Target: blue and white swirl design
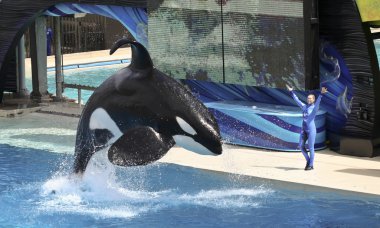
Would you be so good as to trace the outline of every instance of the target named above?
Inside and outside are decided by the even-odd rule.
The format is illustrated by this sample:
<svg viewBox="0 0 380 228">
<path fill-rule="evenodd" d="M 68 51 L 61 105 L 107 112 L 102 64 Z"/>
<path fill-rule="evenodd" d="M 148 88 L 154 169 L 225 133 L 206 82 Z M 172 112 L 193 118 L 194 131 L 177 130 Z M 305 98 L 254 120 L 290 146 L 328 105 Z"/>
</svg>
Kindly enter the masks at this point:
<svg viewBox="0 0 380 228">
<path fill-rule="evenodd" d="M 224 102 L 215 102 L 205 103 L 217 119 L 223 139 L 227 142 L 233 144 L 263 148 L 275 150 L 290 151 L 299 151 L 298 144 L 300 138 L 300 134 L 302 126 L 302 113 L 298 107 L 294 107 L 278 105 L 270 105 L 261 103 L 243 102 Z M 317 129 L 317 133 L 315 146 L 316 150 L 325 148 L 326 131 L 324 127 L 326 112 L 320 110 L 315 118 L 315 122 Z"/>
<path fill-rule="evenodd" d="M 62 3 L 51 7 L 43 13 L 48 16 L 61 16 L 74 14 L 79 13 L 84 13 L 101 15 L 110 18 L 117 20 L 126 28 L 127 28 L 134 38 L 145 46 L 147 46 L 148 42 L 147 35 L 147 29 L 146 27 L 148 19 L 146 10 L 143 8 L 138 8 L 118 6 L 106 5 L 75 4 L 69 3 Z"/>
<path fill-rule="evenodd" d="M 293 119 L 276 114 L 270 113 L 272 112 L 256 114 L 254 110 L 249 111 L 236 109 L 227 111 L 220 106 L 216 107 L 208 105 L 216 117 L 221 128 L 222 134 L 225 140 L 235 144 L 266 148 L 271 149 L 278 149 L 290 151 L 297 150 L 301 128 L 301 111 L 299 111 L 300 116 Z M 347 116 L 350 112 L 350 102 L 353 98 L 352 90 L 352 78 L 344 60 L 335 47 L 327 42 L 322 42 L 320 66 L 320 72 L 321 86 L 327 87 L 329 92 L 324 96 L 320 105 L 320 110 L 326 111 L 325 118 L 323 115 L 316 116 L 317 134 L 315 148 L 320 149 L 325 147 L 326 135 L 331 144 L 329 145 L 335 145 L 339 144 L 339 135 L 347 120 Z M 182 80 L 193 92 L 198 98 L 204 102 L 213 104 L 213 102 L 226 103 L 233 102 L 237 103 L 243 101 L 250 103 L 270 104 L 273 107 L 277 105 L 292 106 L 296 106 L 289 92 L 285 90 L 261 87 L 254 87 L 239 85 L 216 83 L 204 81 L 188 80 Z M 299 98 L 305 102 L 309 92 L 319 96 L 319 91 L 296 91 Z M 283 107 L 283 113 L 291 113 L 290 107 Z"/>
</svg>

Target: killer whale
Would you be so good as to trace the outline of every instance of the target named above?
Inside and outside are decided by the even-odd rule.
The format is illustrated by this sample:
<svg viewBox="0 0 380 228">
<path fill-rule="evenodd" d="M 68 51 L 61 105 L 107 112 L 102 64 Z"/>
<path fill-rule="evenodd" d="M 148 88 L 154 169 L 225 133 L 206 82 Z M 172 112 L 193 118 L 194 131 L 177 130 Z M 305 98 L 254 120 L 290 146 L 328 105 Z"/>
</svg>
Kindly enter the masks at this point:
<svg viewBox="0 0 380 228">
<path fill-rule="evenodd" d="M 83 173 L 92 155 L 102 149 L 108 148 L 108 158 L 112 164 L 122 166 L 131 166 L 146 165 L 159 159 L 166 154 L 169 149 L 176 144 L 185 148 L 201 154 L 211 154 L 218 155 L 222 153 L 222 145 L 219 127 L 214 117 L 202 103 L 186 88 L 179 82 L 161 72 L 155 68 L 148 52 L 140 43 L 126 39 L 120 39 L 111 47 L 110 54 L 114 53 L 118 48 L 126 44 L 130 44 L 132 52 L 132 60 L 129 66 L 122 69 L 104 81 L 93 93 L 84 107 L 78 124 L 74 158 L 74 173 Z"/>
</svg>

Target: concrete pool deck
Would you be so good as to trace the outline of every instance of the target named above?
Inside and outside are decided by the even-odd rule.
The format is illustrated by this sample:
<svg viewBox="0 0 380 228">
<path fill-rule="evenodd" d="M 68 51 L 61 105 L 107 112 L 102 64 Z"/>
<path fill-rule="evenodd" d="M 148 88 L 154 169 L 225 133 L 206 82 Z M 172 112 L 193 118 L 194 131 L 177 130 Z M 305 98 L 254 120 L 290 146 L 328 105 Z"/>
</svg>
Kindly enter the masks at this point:
<svg viewBox="0 0 380 228">
<path fill-rule="evenodd" d="M 229 145 L 225 145 L 225 153 L 220 156 L 204 156 L 198 155 L 184 149 L 176 147 L 171 149 L 159 162 L 172 163 L 202 169 L 238 174 L 293 183 L 303 184 L 349 191 L 371 194 L 380 195 L 380 157 L 370 158 L 364 158 L 341 155 L 328 149 L 317 151 L 315 159 L 315 169 L 311 171 L 304 171 L 305 162 L 301 152 L 286 152 L 272 151 L 243 147 Z M 64 55 L 64 65 L 79 64 L 125 59 L 131 57 L 130 48 L 124 48 L 117 51 L 114 55 L 110 56 L 108 50 L 85 53 L 69 54 Z M 28 113 L 36 111 L 40 112 L 41 118 L 47 117 L 46 115 L 56 114 L 73 117 L 78 117 L 82 109 L 77 104 L 69 103 L 49 103 L 24 112 L 22 118 L 27 118 Z M 17 112 L 0 107 L 0 115 L 2 111 L 4 116 L 17 116 Z M 48 58 L 48 67 L 54 67 L 54 55 Z M 30 69 L 30 60 L 26 59 L 26 70 Z M 57 117 L 55 121 L 65 121 Z M 47 122 L 47 127 L 51 124 Z"/>
<path fill-rule="evenodd" d="M 286 152 L 272 151 L 228 145 L 224 146 L 228 148 L 222 155 L 216 157 L 199 155 L 181 148 L 174 148 L 169 151 L 170 152 L 159 161 L 163 162 L 172 163 L 202 169 L 232 173 L 294 183 L 323 187 L 342 190 L 371 194 L 380 195 L 380 157 L 370 158 L 361 158 L 341 155 L 328 149 L 317 151 L 315 157 L 315 169 L 311 171 L 304 171 L 305 162 L 301 152 Z"/>
</svg>

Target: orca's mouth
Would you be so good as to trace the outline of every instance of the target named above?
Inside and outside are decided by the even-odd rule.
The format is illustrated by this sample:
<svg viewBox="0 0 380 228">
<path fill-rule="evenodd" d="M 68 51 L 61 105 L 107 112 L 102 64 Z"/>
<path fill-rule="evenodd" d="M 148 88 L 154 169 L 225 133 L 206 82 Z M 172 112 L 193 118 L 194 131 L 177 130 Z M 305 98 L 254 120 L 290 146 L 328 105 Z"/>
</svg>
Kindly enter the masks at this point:
<svg viewBox="0 0 380 228">
<path fill-rule="evenodd" d="M 212 144 L 205 142 L 202 143 L 197 140 L 193 140 L 195 138 L 184 135 L 174 135 L 173 138 L 176 144 L 186 149 L 201 155 L 212 155 L 214 156 L 222 154 L 222 150 L 221 145 L 219 146 L 213 146 Z"/>
<path fill-rule="evenodd" d="M 222 146 L 220 143 L 219 145 L 214 145 L 208 147 L 210 148 L 207 148 L 215 154 L 213 155 L 221 155 L 222 153 Z"/>
<path fill-rule="evenodd" d="M 195 138 L 195 140 L 201 144 L 205 147 L 215 155 L 221 155 L 222 153 L 222 144 L 220 139 L 217 139 L 219 138 L 215 136 L 215 138 L 211 137 L 199 137 L 198 134 Z"/>
</svg>

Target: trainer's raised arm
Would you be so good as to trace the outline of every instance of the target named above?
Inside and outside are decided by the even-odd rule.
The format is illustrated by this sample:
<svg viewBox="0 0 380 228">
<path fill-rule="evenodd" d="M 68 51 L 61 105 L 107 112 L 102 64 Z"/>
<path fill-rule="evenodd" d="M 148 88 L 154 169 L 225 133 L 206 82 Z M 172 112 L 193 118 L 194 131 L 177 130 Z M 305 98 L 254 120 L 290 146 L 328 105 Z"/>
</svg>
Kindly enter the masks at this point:
<svg viewBox="0 0 380 228">
<path fill-rule="evenodd" d="M 303 108 L 305 105 L 305 104 L 301 102 L 294 92 L 292 87 L 291 87 L 288 85 L 286 85 L 287 89 L 291 92 L 293 98 L 297 104 L 302 110 Z"/>
</svg>

